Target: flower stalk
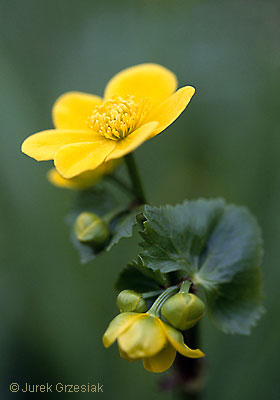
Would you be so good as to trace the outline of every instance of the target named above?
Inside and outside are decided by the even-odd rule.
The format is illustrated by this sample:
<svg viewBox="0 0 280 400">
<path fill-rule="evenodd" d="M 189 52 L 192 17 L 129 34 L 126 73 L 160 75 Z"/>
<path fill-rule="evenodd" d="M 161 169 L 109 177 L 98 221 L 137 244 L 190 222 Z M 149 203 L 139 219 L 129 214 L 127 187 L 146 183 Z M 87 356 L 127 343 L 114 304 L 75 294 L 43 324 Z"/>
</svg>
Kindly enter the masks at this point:
<svg viewBox="0 0 280 400">
<path fill-rule="evenodd" d="M 125 193 L 129 196 L 132 197 L 134 197 L 134 194 L 131 187 L 129 186 L 121 179 L 115 175 L 111 175 L 113 174 L 105 176 L 106 180 L 113 183 L 117 186 Z"/>
<path fill-rule="evenodd" d="M 147 313 L 150 314 L 158 316 L 160 315 L 160 310 L 163 303 L 171 296 L 178 291 L 178 287 L 176 286 L 172 286 L 168 288 L 156 299 L 152 306 Z"/>
</svg>

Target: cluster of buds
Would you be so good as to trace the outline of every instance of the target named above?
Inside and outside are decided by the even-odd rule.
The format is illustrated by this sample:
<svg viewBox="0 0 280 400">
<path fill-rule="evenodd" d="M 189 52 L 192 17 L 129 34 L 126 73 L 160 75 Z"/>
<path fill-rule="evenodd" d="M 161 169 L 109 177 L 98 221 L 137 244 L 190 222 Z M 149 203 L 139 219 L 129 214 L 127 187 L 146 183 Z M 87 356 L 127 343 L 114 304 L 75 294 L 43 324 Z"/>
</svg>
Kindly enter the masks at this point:
<svg viewBox="0 0 280 400">
<path fill-rule="evenodd" d="M 166 300 L 161 307 L 160 312 L 162 319 L 167 322 L 175 328 L 184 331 L 191 328 L 199 322 L 205 313 L 205 305 L 199 297 L 187 291 L 190 285 L 190 284 L 181 286 L 179 293 L 173 295 Z M 139 313 L 147 311 L 147 305 L 143 295 L 132 290 L 122 290 L 117 297 L 117 305 L 121 313 L 122 312 L 134 312 Z"/>
<path fill-rule="evenodd" d="M 121 357 L 130 361 L 142 360 L 145 369 L 152 372 L 163 372 L 171 366 L 175 358 L 177 351 L 184 356 L 192 358 L 199 358 L 205 355 L 198 349 L 190 349 L 184 342 L 183 336 L 181 332 L 194 326 L 203 317 L 205 310 L 204 303 L 195 295 L 188 292 L 191 285 L 190 281 L 184 281 L 178 293 L 178 286 L 169 287 L 160 294 L 148 311 L 145 299 L 151 297 L 148 293 L 141 294 L 131 290 L 124 290 L 120 292 L 117 298 L 117 305 L 121 313 L 115 317 L 110 324 L 103 337 L 104 347 L 108 347 L 117 339 Z"/>
</svg>

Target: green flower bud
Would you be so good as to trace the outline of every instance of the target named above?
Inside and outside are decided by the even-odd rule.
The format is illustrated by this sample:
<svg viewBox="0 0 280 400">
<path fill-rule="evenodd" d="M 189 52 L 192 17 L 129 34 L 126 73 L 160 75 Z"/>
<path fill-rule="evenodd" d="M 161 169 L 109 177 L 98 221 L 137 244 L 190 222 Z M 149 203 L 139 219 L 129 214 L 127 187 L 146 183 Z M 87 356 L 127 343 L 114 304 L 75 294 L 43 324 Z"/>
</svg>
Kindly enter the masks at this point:
<svg viewBox="0 0 280 400">
<path fill-rule="evenodd" d="M 95 246 L 100 247 L 105 244 L 108 239 L 110 235 L 109 225 L 100 217 L 93 213 L 87 212 L 82 212 L 77 218 L 74 225 L 74 231 L 77 238 L 81 243 L 91 244 Z"/>
<path fill-rule="evenodd" d="M 121 312 L 131 312 L 142 313 L 146 311 L 147 307 L 146 303 L 141 294 L 136 292 L 132 290 L 124 290 L 119 293 L 119 294 L 117 298 L 117 305 Z"/>
<path fill-rule="evenodd" d="M 161 314 L 171 325 L 177 329 L 184 330 L 188 329 L 194 326 L 203 316 L 205 312 L 205 306 L 203 302 L 196 295 L 188 293 L 184 293 L 180 292 L 172 296 L 166 300 L 161 309 Z"/>
</svg>

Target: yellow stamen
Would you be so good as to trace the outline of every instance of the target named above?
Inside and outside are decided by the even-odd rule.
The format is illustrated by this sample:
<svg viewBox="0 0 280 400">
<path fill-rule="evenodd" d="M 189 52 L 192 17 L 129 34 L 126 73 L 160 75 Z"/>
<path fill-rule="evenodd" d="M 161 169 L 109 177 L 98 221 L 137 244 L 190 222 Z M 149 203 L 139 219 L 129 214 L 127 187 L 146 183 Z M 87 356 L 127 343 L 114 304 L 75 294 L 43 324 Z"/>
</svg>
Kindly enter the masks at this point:
<svg viewBox="0 0 280 400">
<path fill-rule="evenodd" d="M 108 139 L 116 140 L 123 139 L 138 128 L 146 115 L 150 107 L 150 105 L 146 98 L 136 102 L 134 96 L 127 96 L 126 98 L 120 97 L 115 97 L 107 100 L 101 105 L 95 107 L 89 119 L 89 127 L 100 133 Z"/>
</svg>

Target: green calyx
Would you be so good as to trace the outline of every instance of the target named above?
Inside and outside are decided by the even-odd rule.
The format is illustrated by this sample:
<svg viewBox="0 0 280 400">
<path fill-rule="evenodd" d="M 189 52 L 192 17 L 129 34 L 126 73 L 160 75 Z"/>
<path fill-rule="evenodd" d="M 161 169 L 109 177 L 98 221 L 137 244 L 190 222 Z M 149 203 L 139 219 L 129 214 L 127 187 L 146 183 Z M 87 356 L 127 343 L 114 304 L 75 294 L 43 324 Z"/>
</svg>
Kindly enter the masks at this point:
<svg viewBox="0 0 280 400">
<path fill-rule="evenodd" d="M 141 294 L 136 292 L 132 290 L 124 290 L 119 293 L 119 294 L 117 298 L 117 305 L 121 313 L 122 312 L 131 312 L 142 313 L 146 311 L 147 307 L 146 303 Z"/>
<path fill-rule="evenodd" d="M 180 291 L 180 292 L 172 296 L 165 301 L 161 309 L 161 314 L 164 319 L 177 329 L 184 330 L 189 329 L 195 325 L 203 316 L 205 312 L 205 305 L 197 296 L 193 294 Z"/>
<path fill-rule="evenodd" d="M 81 243 L 91 244 L 98 247 L 104 245 L 110 236 L 110 232 L 108 224 L 100 217 L 93 213 L 87 212 L 82 212 L 77 218 L 74 225 L 74 231 L 77 238 Z"/>
</svg>

